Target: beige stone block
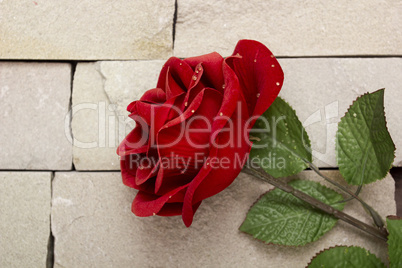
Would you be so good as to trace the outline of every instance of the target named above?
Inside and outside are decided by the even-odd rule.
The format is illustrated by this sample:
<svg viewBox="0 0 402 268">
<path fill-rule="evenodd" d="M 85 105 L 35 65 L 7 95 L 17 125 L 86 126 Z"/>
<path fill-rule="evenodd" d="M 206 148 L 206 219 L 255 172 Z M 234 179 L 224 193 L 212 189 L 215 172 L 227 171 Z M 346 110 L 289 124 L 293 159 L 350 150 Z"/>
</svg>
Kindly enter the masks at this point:
<svg viewBox="0 0 402 268">
<path fill-rule="evenodd" d="M 75 60 L 122 59 L 149 59 L 164 58 L 172 54 L 172 33 L 174 10 L 174 0 L 156 1 L 137 1 L 75 0 L 30 1 L 24 2 L 9 0 L 0 0 L 0 58 L 7 59 L 56 59 L 60 60 L 71 59 Z"/>
<path fill-rule="evenodd" d="M 357 1 L 342 0 L 338 1 L 271 1 L 257 0 L 249 1 L 179 0 L 175 42 L 174 47 L 174 55 L 181 57 L 187 57 L 216 51 L 226 56 L 232 53 L 235 45 L 239 39 L 252 39 L 260 41 L 267 45 L 276 56 L 376 55 L 400 55 L 402 51 L 402 37 L 400 25 L 402 25 L 402 5 L 400 1 L 391 0 L 383 1 L 379 0 Z"/>
<path fill-rule="evenodd" d="M 139 99 L 145 91 L 156 86 L 157 80 L 164 61 L 124 61 L 114 62 L 107 62 L 85 63 L 78 63 L 75 74 L 73 88 L 73 113 L 72 128 L 74 140 L 73 152 L 75 169 L 80 170 L 119 170 L 119 161 L 115 150 L 119 144 L 134 126 L 134 121 L 128 118 L 129 114 L 126 110 L 127 105 L 133 101 Z"/>
<path fill-rule="evenodd" d="M 191 228 L 185 227 L 180 217 L 156 217 L 138 218 L 130 212 L 131 203 L 136 191 L 122 185 L 120 173 L 72 172 L 70 173 L 57 173 L 53 183 L 52 230 L 55 237 L 55 267 L 75 267 L 79 266 L 94 267 L 265 267 L 305 267 L 311 257 L 317 252 L 327 247 L 337 245 L 357 245 L 365 247 L 385 261 L 387 249 L 386 243 L 363 233 L 359 230 L 342 222 L 338 222 L 335 228 L 323 236 L 320 240 L 303 247 L 284 247 L 265 244 L 238 230 L 249 208 L 261 194 L 265 193 L 271 187 L 266 183 L 241 173 L 233 184 L 221 193 L 204 201 L 197 212 Z M 395 190 L 393 178 L 388 176 L 383 180 L 369 185 L 362 190 L 361 197 L 374 206 L 383 217 L 390 214 L 395 214 L 395 202 L 391 193 Z M 369 218 L 357 202 L 352 202 L 344 210 L 368 223 Z M 299 174 L 302 179 L 320 180 L 310 170 Z M 327 175 L 339 180 L 338 172 L 328 171 Z"/>
<path fill-rule="evenodd" d="M 70 122 L 69 107 L 71 91 L 71 65 L 66 63 L 8 62 L 0 62 L 0 142 L 1 146 L 0 153 L 0 169 L 25 169 L 48 170 L 69 170 L 72 166 L 72 147 L 70 131 Z"/>
<path fill-rule="evenodd" d="M 402 106 L 401 91 L 399 87 L 402 83 L 402 60 L 398 58 L 336 58 L 298 59 L 279 59 L 285 74 L 284 85 L 280 95 L 293 106 L 306 129 L 312 142 L 312 146 L 316 165 L 323 167 L 336 166 L 335 149 L 335 135 L 340 118 L 344 115 L 348 108 L 357 97 L 367 92 L 372 92 L 381 88 L 385 88 L 385 107 L 388 127 L 397 148 L 394 166 L 402 166 L 402 139 L 398 133 L 402 124 L 402 118 L 398 112 Z M 118 169 L 118 165 L 115 148 L 132 127 L 133 121 L 127 117 L 126 107 L 131 101 L 139 99 L 146 90 L 155 87 L 156 83 L 163 61 L 134 61 L 132 62 L 116 62 L 80 63 L 77 68 L 74 83 L 73 103 L 75 107 L 84 103 L 96 103 L 95 109 L 101 108 L 107 112 L 101 112 L 106 118 L 102 121 L 97 110 L 85 110 L 74 113 L 73 122 L 74 138 L 84 142 L 98 142 L 103 137 L 102 148 L 85 149 L 74 146 L 74 162 L 77 169 L 82 170 L 114 170 Z M 98 121 L 103 125 L 103 130 L 99 131 Z M 110 134 L 115 135 L 109 140 Z M 109 107 L 110 102 L 115 105 Z M 108 132 L 102 136 L 98 134 Z"/>
<path fill-rule="evenodd" d="M 51 172 L 0 172 L 0 267 L 46 267 L 47 247 L 50 232 Z"/>
<path fill-rule="evenodd" d="M 400 134 L 402 122 L 400 111 L 402 105 L 401 91 L 402 77 L 402 58 L 320 58 L 318 59 L 279 59 L 285 75 L 284 84 L 280 94 L 296 111 L 299 118 L 305 127 L 312 143 L 313 154 L 316 164 L 323 167 L 336 166 L 335 149 L 335 136 L 339 119 L 343 117 L 349 107 L 357 97 L 369 92 L 373 92 L 385 87 L 385 109 L 388 129 L 396 146 L 396 157 L 394 161 L 394 166 L 402 166 L 402 138 Z"/>
</svg>

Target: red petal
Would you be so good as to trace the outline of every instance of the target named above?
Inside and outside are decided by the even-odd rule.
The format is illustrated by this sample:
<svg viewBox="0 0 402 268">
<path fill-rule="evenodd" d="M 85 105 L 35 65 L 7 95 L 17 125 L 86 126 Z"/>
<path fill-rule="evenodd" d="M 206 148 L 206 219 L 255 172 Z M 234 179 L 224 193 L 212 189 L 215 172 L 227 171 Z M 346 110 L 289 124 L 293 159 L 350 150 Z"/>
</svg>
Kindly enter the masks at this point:
<svg viewBox="0 0 402 268">
<path fill-rule="evenodd" d="M 162 196 L 146 193 L 142 191 L 138 192 L 132 204 L 132 212 L 136 215 L 141 217 L 145 217 L 155 215 L 158 213 L 169 199 L 170 196 L 172 196 L 188 186 L 189 185 L 184 185 Z"/>
<path fill-rule="evenodd" d="M 166 203 L 162 208 L 157 214 L 159 216 L 174 216 L 181 215 L 182 213 L 182 209 L 183 203 Z M 193 209 L 194 213 L 198 208 L 200 206 L 201 202 L 197 203 L 198 204 L 193 205 Z"/>
<path fill-rule="evenodd" d="M 188 187 L 184 201 L 182 218 L 186 226 L 191 225 L 194 213 L 192 209 L 193 204 L 197 203 L 205 199 L 218 193 L 223 190 L 231 184 L 240 172 L 243 166 L 245 160 L 251 148 L 246 136 L 244 138 L 245 125 L 246 117 L 244 112 L 240 111 L 235 111 L 232 116 L 233 127 L 232 131 L 222 131 L 216 138 L 216 144 L 227 144 L 227 142 L 233 142 L 233 143 L 223 148 L 214 147 L 211 149 L 208 161 L 210 164 L 205 163 L 204 166 Z M 209 159 L 216 159 L 218 161 L 224 161 L 221 159 L 227 159 L 229 162 L 223 166 L 213 166 Z"/>
<path fill-rule="evenodd" d="M 204 89 L 194 100 L 186 111 L 179 117 L 168 123 L 158 134 L 158 144 L 159 158 L 168 161 L 174 161 L 179 158 L 180 163 L 176 164 L 168 170 L 162 165 L 157 177 L 155 189 L 157 193 L 159 190 L 170 186 L 161 186 L 169 183 L 169 176 L 183 176 L 183 183 L 188 183 L 187 178 L 192 178 L 202 166 L 198 161 L 203 162 L 203 156 L 208 154 L 210 143 L 209 143 L 211 134 L 208 130 L 208 125 L 210 130 L 214 118 L 220 106 L 222 97 L 219 92 L 211 89 Z M 202 116 L 203 120 L 197 120 L 198 116 Z M 184 165 L 185 170 L 178 165 Z M 191 127 L 191 132 L 187 127 Z M 196 131 L 202 129 L 202 131 Z"/>
<path fill-rule="evenodd" d="M 129 187 L 134 188 L 136 188 L 135 177 L 136 170 L 136 166 L 131 168 L 128 165 L 127 167 L 127 162 L 125 158 L 131 157 L 129 156 L 123 156 L 120 162 L 121 171 L 123 183 L 124 184 Z"/>
<path fill-rule="evenodd" d="M 140 101 L 152 103 L 164 103 L 166 100 L 166 95 L 164 91 L 162 89 L 158 88 L 154 88 L 147 91 L 146 91 L 140 99 Z"/>
<path fill-rule="evenodd" d="M 138 169 L 137 167 L 136 176 L 136 180 L 135 180 L 137 185 L 141 185 L 142 184 L 152 177 L 156 175 L 159 169 L 159 163 L 161 162 L 157 161 L 158 162 L 154 163 L 156 160 L 152 158 L 145 158 L 149 160 L 147 161 L 141 161 L 144 162 L 142 167 L 141 165 Z"/>
<path fill-rule="evenodd" d="M 130 132 L 120 144 L 117 149 L 117 153 L 119 156 L 123 156 L 133 154 L 143 153 L 147 151 L 148 149 L 148 129 L 144 129 L 145 125 L 146 126 L 144 122 L 140 123 L 140 121 L 137 121 L 135 128 Z"/>
<path fill-rule="evenodd" d="M 284 77 L 282 69 L 270 50 L 262 44 L 256 41 L 248 40 L 240 40 L 237 45 L 232 55 L 238 55 L 242 58 L 232 58 L 228 59 L 228 62 L 236 72 L 243 90 L 243 93 L 247 103 L 250 116 L 256 116 L 251 125 L 252 126 L 257 118 L 259 116 L 267 110 L 277 96 L 282 86 Z"/>
<path fill-rule="evenodd" d="M 157 87 L 165 91 L 167 95 L 167 99 L 174 97 L 176 93 L 177 87 L 169 88 L 168 84 L 174 81 L 176 85 L 184 91 L 187 89 L 191 81 L 193 71 L 189 65 L 185 62 L 175 57 L 171 57 L 165 64 L 162 69 L 158 80 Z"/>
<path fill-rule="evenodd" d="M 201 64 L 203 70 L 203 74 L 201 79 L 203 84 L 207 87 L 215 88 L 222 93 L 222 86 L 224 81 L 223 76 L 222 69 L 223 57 L 219 54 L 215 52 L 200 56 L 183 59 L 190 65 L 193 70 L 197 70 L 197 65 Z"/>
</svg>

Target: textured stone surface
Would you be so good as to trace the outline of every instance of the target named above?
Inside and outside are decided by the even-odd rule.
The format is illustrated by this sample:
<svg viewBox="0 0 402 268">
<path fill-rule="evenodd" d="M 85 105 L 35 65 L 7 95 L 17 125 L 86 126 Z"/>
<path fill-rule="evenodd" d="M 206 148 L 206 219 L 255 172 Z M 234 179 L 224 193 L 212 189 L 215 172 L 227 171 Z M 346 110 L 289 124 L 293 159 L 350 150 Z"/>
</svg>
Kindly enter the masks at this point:
<svg viewBox="0 0 402 268">
<path fill-rule="evenodd" d="M 358 96 L 367 92 L 372 92 L 381 88 L 385 88 L 385 107 L 389 130 L 397 148 L 394 165 L 402 167 L 402 137 L 397 133 L 401 130 L 402 118 L 398 112 L 402 104 L 400 85 L 402 84 L 402 58 L 341 58 L 323 59 L 279 59 L 285 74 L 285 82 L 280 95 L 294 107 L 300 119 L 304 124 L 312 142 L 316 164 L 323 167 L 335 166 L 335 135 L 339 119 L 343 116 L 347 109 Z M 103 130 L 98 132 L 98 110 L 78 111 L 73 118 L 73 128 L 74 138 L 84 142 L 98 142 L 99 137 L 104 139 L 103 148 L 85 149 L 74 147 L 74 162 L 78 170 L 118 170 L 117 158 L 115 154 L 115 147 L 132 126 L 133 121 L 127 118 L 128 114 L 125 109 L 130 102 L 140 98 L 144 91 L 155 86 L 163 61 L 152 61 L 146 62 L 118 62 L 80 63 L 77 67 L 74 83 L 73 104 L 94 103 L 103 102 L 106 117 Z M 109 140 L 108 135 L 113 132 L 108 128 L 117 128 L 114 138 Z M 115 114 L 115 123 L 109 121 Z M 99 133 L 104 133 L 106 129 L 106 134 L 98 137 Z M 109 111 L 109 102 L 117 106 L 111 106 Z"/>
<path fill-rule="evenodd" d="M 66 63 L 0 62 L 0 142 L 1 146 L 0 155 L 0 169 L 30 169 L 53 170 L 70 170 L 72 165 L 72 148 L 69 121 L 69 106 L 71 90 L 71 65 Z"/>
<path fill-rule="evenodd" d="M 134 121 L 128 118 L 128 113 L 125 109 L 129 103 L 140 98 L 145 91 L 156 86 L 158 75 L 164 61 L 130 61 L 126 62 L 113 62 L 79 63 L 76 69 L 73 87 L 73 113 L 72 128 L 74 140 L 74 146 L 73 151 L 75 168 L 78 170 L 115 170 L 119 169 L 119 163 L 116 149 L 119 143 L 132 128 Z"/>
<path fill-rule="evenodd" d="M 402 76 L 402 58 L 375 58 L 367 59 L 360 58 L 342 59 L 283 59 L 279 60 L 285 74 L 284 84 L 280 95 L 294 107 L 300 119 L 306 128 L 311 141 L 316 164 L 320 166 L 335 166 L 335 135 L 340 118 L 343 117 L 349 107 L 358 96 L 368 92 L 372 92 L 385 87 L 385 106 L 387 125 L 397 149 L 394 165 L 402 167 L 402 138 L 400 134 L 402 123 L 400 111 L 402 104 L 401 92 Z"/>
<path fill-rule="evenodd" d="M 0 172 L 0 267 L 45 267 L 47 255 L 47 246 L 50 233 L 51 172 Z"/>
<path fill-rule="evenodd" d="M 52 229 L 55 236 L 55 267 L 75 267 L 79 266 L 96 267 L 233 267 L 304 267 L 315 253 L 327 247 L 339 244 L 363 246 L 386 261 L 386 244 L 361 232 L 353 227 L 341 222 L 320 240 L 303 247 L 284 247 L 263 244 L 238 230 L 249 208 L 260 195 L 267 191 L 270 187 L 262 181 L 241 174 L 230 187 L 221 193 L 204 201 L 196 214 L 193 225 L 189 228 L 185 227 L 180 217 L 157 217 L 140 218 L 133 215 L 130 210 L 135 191 L 123 185 L 119 173 L 100 173 L 73 172 L 69 173 L 56 173 L 53 185 Z M 374 206 L 381 215 L 395 214 L 395 201 L 390 193 L 394 191 L 394 181 L 388 176 L 384 180 L 372 184 L 363 189 L 361 196 Z M 347 205 L 345 211 L 366 221 L 368 218 L 362 208 L 355 201 Z M 308 171 L 301 173 L 300 177 L 318 180 L 317 176 Z M 337 178 L 338 173 L 332 171 L 325 174 Z"/>
<path fill-rule="evenodd" d="M 402 38 L 400 26 L 402 22 L 402 5 L 400 1 L 390 0 L 349 1 L 345 0 L 337 1 L 267 1 L 261 0 L 247 1 L 179 0 L 174 54 L 180 57 L 186 57 L 211 52 L 216 50 L 226 56 L 231 54 L 237 41 L 241 39 L 255 39 L 264 43 L 278 56 L 333 55 L 400 55 L 402 51 Z"/>
<path fill-rule="evenodd" d="M 111 1 L 101 0 L 95 1 L 87 0 L 39 1 L 41 0 L 24 2 L 9 0 L 0 0 L 0 58 L 11 59 L 82 59 L 86 60 L 97 59 L 147 59 L 164 58 L 172 53 L 172 30 L 174 11 L 174 0 L 156 1 Z"/>
</svg>

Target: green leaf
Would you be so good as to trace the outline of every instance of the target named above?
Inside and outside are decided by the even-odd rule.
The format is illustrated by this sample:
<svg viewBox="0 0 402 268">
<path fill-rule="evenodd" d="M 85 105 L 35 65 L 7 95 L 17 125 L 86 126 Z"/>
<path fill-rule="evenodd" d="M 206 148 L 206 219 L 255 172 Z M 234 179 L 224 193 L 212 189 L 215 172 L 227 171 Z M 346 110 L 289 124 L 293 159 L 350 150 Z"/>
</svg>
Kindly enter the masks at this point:
<svg viewBox="0 0 402 268">
<path fill-rule="evenodd" d="M 402 218 L 399 218 L 395 216 L 388 216 L 387 219 L 387 228 L 389 232 L 388 241 L 388 253 L 390 262 L 390 266 L 391 268 L 395 267 L 402 267 Z"/>
<path fill-rule="evenodd" d="M 249 211 L 245 220 L 241 226 L 240 230 L 251 235 L 255 238 L 265 242 L 274 244 L 296 246 L 303 245 L 317 240 L 328 231 L 332 229 L 337 221 L 335 217 L 320 211 L 290 194 L 279 189 L 275 189 L 263 195 L 253 207 Z M 289 185 L 327 204 L 331 204 L 335 208 L 339 210 L 343 209 L 345 203 L 336 203 L 344 199 L 342 196 L 333 190 L 323 186 L 316 182 L 301 180 L 293 180 Z"/>
<path fill-rule="evenodd" d="M 340 172 L 348 183 L 354 185 L 367 184 L 385 177 L 391 166 L 394 159 L 395 146 L 387 129 L 384 110 L 384 90 L 382 89 L 373 93 L 364 95 L 358 98 L 352 105 L 339 123 L 336 138 L 336 144 L 337 160 Z"/>
<path fill-rule="evenodd" d="M 379 267 L 387 267 L 378 258 L 367 250 L 366 249 L 354 246 L 350 247 L 342 246 L 337 246 L 323 251 L 319 253 L 313 258 L 307 268 L 316 268 L 329 267 L 333 268 L 356 267 L 372 268 Z"/>
<path fill-rule="evenodd" d="M 312 162 L 312 157 L 309 139 L 307 133 L 298 118 L 295 112 L 288 103 L 278 96 L 270 107 L 256 122 L 250 133 L 251 139 L 254 142 L 250 153 L 250 164 L 260 166 L 268 173 L 274 177 L 287 177 L 298 173 L 303 170 L 308 166 L 304 160 Z"/>
</svg>

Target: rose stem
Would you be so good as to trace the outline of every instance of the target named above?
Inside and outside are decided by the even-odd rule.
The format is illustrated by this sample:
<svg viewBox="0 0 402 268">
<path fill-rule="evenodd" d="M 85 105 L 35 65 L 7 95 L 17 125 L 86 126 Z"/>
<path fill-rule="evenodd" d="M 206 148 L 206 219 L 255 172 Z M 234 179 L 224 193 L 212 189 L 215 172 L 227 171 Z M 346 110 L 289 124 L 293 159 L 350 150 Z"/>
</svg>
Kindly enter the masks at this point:
<svg viewBox="0 0 402 268">
<path fill-rule="evenodd" d="M 371 216 L 372 217 L 375 224 L 386 232 L 384 228 L 384 223 L 382 219 L 378 213 L 370 206 L 355 194 L 350 191 L 349 190 L 338 183 L 332 180 L 321 173 L 318 168 L 309 161 L 288 148 L 289 147 L 285 146 L 283 147 L 290 152 L 292 154 L 299 158 L 303 161 L 314 171 L 320 176 L 328 182 L 339 188 L 339 189 L 343 191 L 351 197 L 356 199 L 361 203 L 363 207 Z"/>
<path fill-rule="evenodd" d="M 296 189 L 289 185 L 285 182 L 275 178 L 271 176 L 261 169 L 250 168 L 245 166 L 242 171 L 248 174 L 263 180 L 284 191 L 291 194 L 299 199 L 308 203 L 314 207 L 354 226 L 365 232 L 370 234 L 385 241 L 387 241 L 388 232 L 384 229 L 379 229 L 362 222 L 359 220 L 318 200 Z"/>
<path fill-rule="evenodd" d="M 364 201 L 355 194 L 343 186 L 321 173 L 318 167 L 306 160 L 304 160 L 309 166 L 309 167 L 325 180 L 330 183 L 337 187 L 352 197 L 359 201 L 362 205 L 369 213 L 373 219 L 375 224 L 380 228 L 384 228 L 384 223 L 380 215 L 370 206 Z"/>
</svg>

